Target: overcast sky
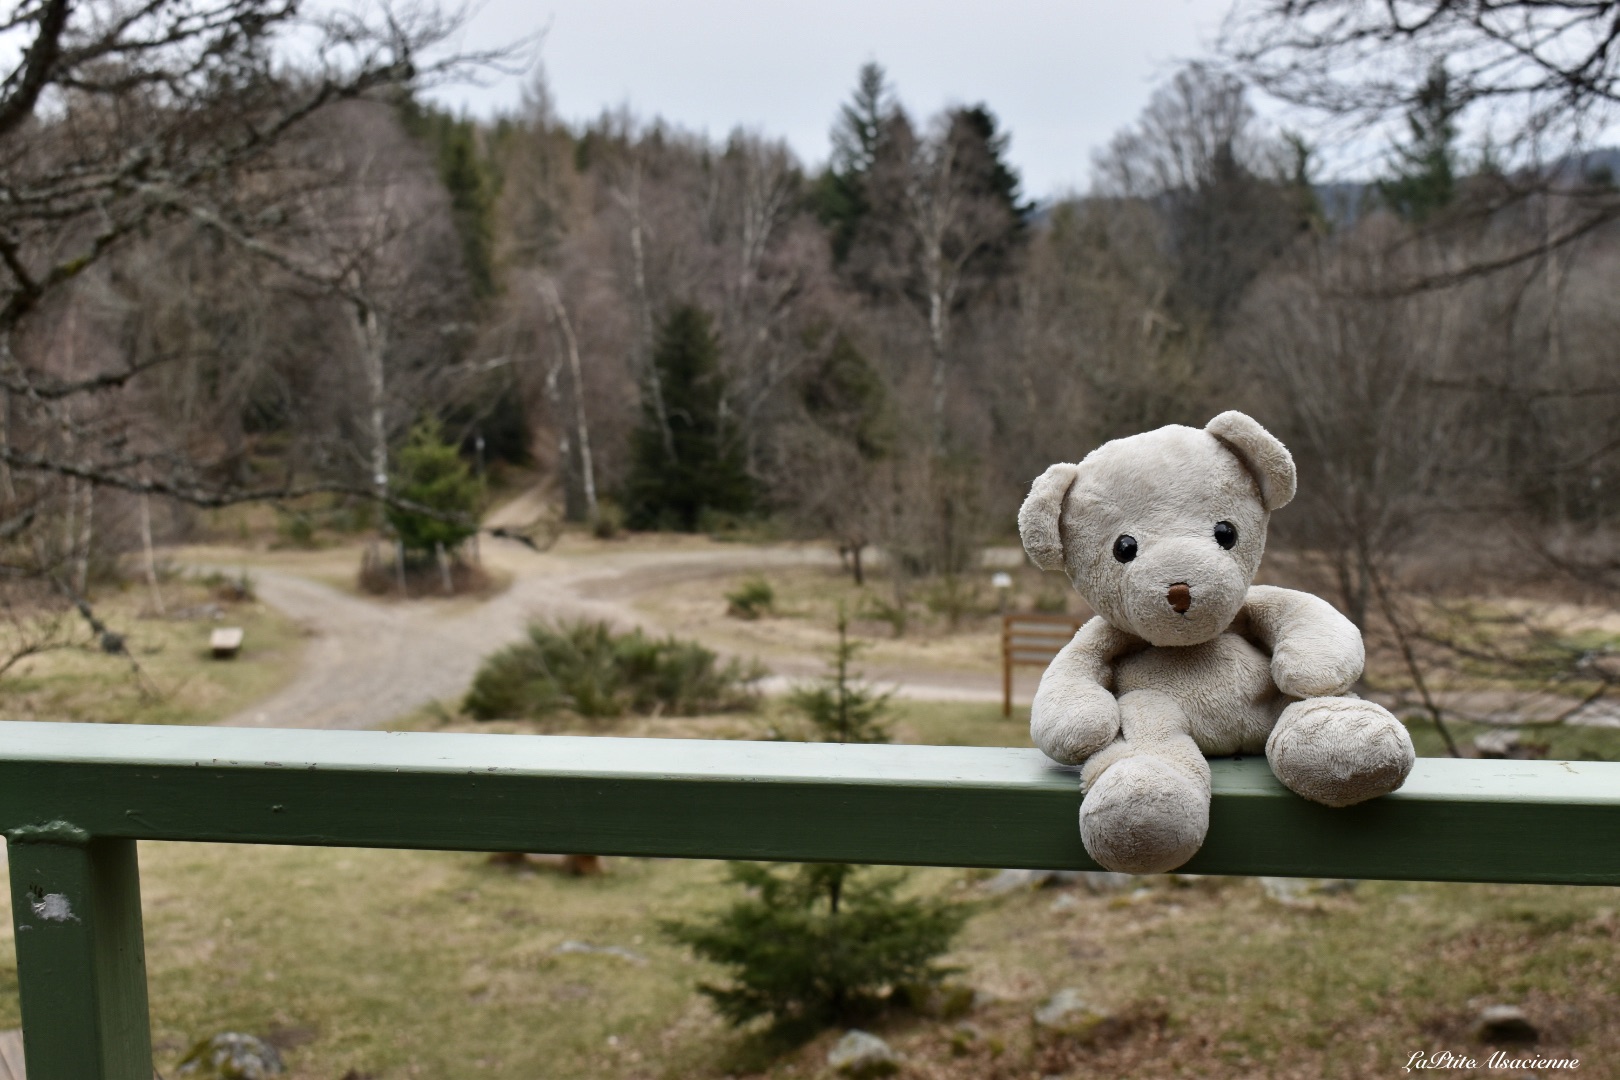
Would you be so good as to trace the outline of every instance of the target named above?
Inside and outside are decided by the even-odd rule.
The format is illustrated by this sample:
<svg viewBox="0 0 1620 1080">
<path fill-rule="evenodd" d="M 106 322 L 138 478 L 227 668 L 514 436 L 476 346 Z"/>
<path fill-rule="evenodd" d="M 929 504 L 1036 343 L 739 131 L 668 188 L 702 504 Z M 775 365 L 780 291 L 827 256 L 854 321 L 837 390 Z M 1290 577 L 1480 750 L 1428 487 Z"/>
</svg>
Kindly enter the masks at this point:
<svg viewBox="0 0 1620 1080">
<path fill-rule="evenodd" d="M 920 119 L 948 105 L 985 102 L 1011 134 L 1010 158 L 1023 176 L 1026 195 L 1041 198 L 1088 186 L 1091 153 L 1139 114 L 1154 87 L 1184 61 L 1204 54 L 1231 0 L 1007 0 L 995 4 L 973 0 L 818 0 L 814 4 L 761 0 L 486 0 L 465 32 L 463 48 L 484 48 L 545 29 L 540 55 L 559 115 L 577 121 L 619 105 L 719 138 L 740 125 L 785 138 L 808 165 L 826 160 L 830 127 L 865 61 L 882 63 L 907 110 Z M 485 87 L 448 87 L 434 93 L 442 102 L 483 115 L 518 104 L 524 79 L 512 77 Z"/>
</svg>

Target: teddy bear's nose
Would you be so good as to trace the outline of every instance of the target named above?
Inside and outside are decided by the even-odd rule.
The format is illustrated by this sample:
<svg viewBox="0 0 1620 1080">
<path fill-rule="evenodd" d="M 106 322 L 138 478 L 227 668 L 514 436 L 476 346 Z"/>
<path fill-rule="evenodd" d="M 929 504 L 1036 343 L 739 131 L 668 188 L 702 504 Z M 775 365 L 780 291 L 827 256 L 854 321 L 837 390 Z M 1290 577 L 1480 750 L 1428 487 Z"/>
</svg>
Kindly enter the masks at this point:
<svg viewBox="0 0 1620 1080">
<path fill-rule="evenodd" d="M 1189 609 L 1192 599 L 1190 588 L 1186 583 L 1176 583 L 1171 585 L 1167 593 L 1167 600 L 1172 609 L 1179 614 L 1184 613 Z"/>
</svg>

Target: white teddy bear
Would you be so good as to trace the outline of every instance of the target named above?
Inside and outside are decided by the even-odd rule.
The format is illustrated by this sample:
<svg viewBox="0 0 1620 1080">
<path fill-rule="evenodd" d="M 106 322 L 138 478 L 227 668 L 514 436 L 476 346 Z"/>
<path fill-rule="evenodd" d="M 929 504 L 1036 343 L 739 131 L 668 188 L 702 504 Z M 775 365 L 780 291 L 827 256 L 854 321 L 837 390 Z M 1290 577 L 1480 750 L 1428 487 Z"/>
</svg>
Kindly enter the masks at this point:
<svg viewBox="0 0 1620 1080">
<path fill-rule="evenodd" d="M 1035 481 L 1018 517 L 1024 549 L 1043 570 L 1063 570 L 1097 614 L 1052 661 L 1032 702 L 1031 735 L 1038 748 L 1057 762 L 1082 765 L 1081 836 L 1092 858 L 1112 871 L 1158 873 L 1180 866 L 1199 850 L 1207 831 L 1212 777 L 1205 755 L 1265 754 L 1276 777 L 1296 794 L 1334 807 L 1354 804 L 1398 789 L 1412 767 L 1415 753 L 1405 728 L 1385 709 L 1348 692 L 1363 672 L 1365 653 L 1359 630 L 1327 602 L 1308 593 L 1251 584 L 1262 558 L 1270 512 L 1292 500 L 1296 484 L 1294 462 L 1283 444 L 1243 412 L 1227 411 L 1200 430 L 1176 424 L 1103 444 L 1077 464 L 1054 464 Z"/>
</svg>

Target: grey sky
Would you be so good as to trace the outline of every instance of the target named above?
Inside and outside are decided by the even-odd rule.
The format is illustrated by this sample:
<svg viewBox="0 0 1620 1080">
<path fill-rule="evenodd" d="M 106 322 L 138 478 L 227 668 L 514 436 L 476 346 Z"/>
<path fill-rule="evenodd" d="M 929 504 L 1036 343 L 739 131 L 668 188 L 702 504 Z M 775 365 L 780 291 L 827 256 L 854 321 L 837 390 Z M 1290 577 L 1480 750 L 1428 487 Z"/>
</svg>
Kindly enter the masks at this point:
<svg viewBox="0 0 1620 1080">
<path fill-rule="evenodd" d="M 826 159 L 829 129 L 865 61 L 882 63 L 906 108 L 919 118 L 950 104 L 986 102 L 1012 134 L 1010 157 L 1022 173 L 1026 194 L 1040 198 L 1087 185 L 1092 152 L 1138 115 L 1154 87 L 1183 60 L 1204 54 L 1231 0 L 1047 0 L 888 2 L 881 0 L 819 0 L 814 5 L 731 0 L 674 3 L 651 0 L 487 0 L 466 31 L 463 47 L 484 48 L 549 27 L 540 54 L 559 114 L 575 121 L 623 104 L 642 117 L 658 116 L 719 139 L 738 124 L 785 138 L 808 164 Z M 435 94 L 442 102 L 483 114 L 518 103 L 524 79 L 513 77 L 486 87 L 449 87 Z"/>
</svg>

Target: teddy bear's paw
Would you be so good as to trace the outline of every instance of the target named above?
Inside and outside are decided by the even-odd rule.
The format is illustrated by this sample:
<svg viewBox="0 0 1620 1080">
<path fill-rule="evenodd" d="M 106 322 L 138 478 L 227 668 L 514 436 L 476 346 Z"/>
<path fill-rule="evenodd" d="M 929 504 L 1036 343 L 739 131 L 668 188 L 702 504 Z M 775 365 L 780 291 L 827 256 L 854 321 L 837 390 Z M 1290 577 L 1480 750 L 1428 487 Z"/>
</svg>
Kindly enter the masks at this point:
<svg viewBox="0 0 1620 1080">
<path fill-rule="evenodd" d="M 1145 874 L 1169 871 L 1188 861 L 1201 846 L 1208 830 L 1209 790 L 1166 762 L 1145 754 L 1114 762 L 1087 791 L 1079 815 L 1081 837 L 1088 854 L 1103 867 L 1116 872 Z"/>
<path fill-rule="evenodd" d="M 1273 680 L 1284 694 L 1303 698 L 1343 695 L 1362 675 L 1364 662 L 1361 656 L 1352 652 L 1310 648 L 1301 643 L 1288 643 L 1275 648 L 1271 666 Z"/>
<path fill-rule="evenodd" d="M 1118 737 L 1120 726 L 1119 708 L 1113 695 L 1095 684 L 1053 688 L 1045 679 L 1031 708 L 1031 739 L 1050 758 L 1064 764 L 1079 764 L 1106 747 Z"/>
<path fill-rule="evenodd" d="M 1416 754 L 1406 729 L 1391 713 L 1374 703 L 1353 697 L 1310 698 L 1290 704 L 1278 719 L 1265 748 L 1274 774 L 1289 788 L 1304 797 L 1329 806 L 1347 806 L 1380 796 L 1399 788 L 1412 768 Z"/>
</svg>

